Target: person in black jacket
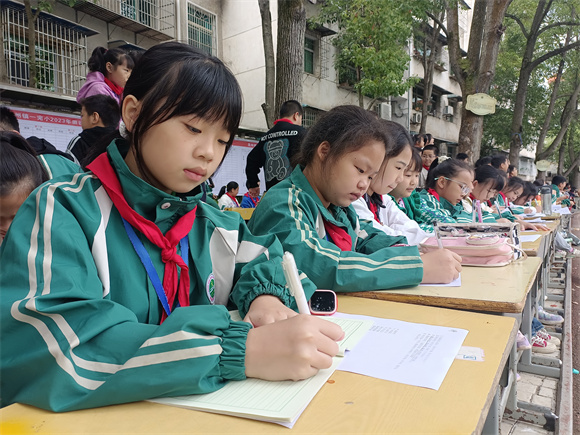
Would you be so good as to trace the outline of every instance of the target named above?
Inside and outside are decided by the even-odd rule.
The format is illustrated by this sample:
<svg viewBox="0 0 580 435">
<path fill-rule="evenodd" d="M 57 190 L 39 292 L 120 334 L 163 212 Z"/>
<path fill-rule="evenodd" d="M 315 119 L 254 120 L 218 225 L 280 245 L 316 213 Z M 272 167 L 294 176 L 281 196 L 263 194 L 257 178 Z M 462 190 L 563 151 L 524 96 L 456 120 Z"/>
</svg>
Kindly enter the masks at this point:
<svg viewBox="0 0 580 435">
<path fill-rule="evenodd" d="M 280 112 L 280 118 L 274 122 L 274 126 L 262 137 L 247 157 L 246 172 L 248 188 L 258 187 L 260 168 L 264 168 L 266 184 L 266 189 L 269 189 L 289 176 L 292 171 L 291 158 L 298 150 L 306 131 L 301 125 L 304 111 L 300 103 L 295 100 L 288 100 L 281 105 Z"/>
<path fill-rule="evenodd" d="M 110 135 L 118 128 L 120 120 L 120 111 L 118 103 L 111 97 L 107 95 L 100 94 L 87 97 L 80 100 L 81 110 L 81 124 L 83 131 L 69 142 L 67 148 L 67 152 L 74 160 L 77 164 L 81 165 L 85 157 L 91 148 L 105 137 Z"/>
</svg>

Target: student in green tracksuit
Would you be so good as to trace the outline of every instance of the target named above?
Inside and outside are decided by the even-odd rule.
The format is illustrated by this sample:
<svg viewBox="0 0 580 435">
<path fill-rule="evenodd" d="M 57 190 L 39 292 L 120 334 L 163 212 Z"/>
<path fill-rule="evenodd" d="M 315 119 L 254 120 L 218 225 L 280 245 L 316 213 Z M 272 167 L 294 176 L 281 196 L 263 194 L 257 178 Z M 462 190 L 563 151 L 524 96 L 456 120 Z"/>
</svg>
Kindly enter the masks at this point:
<svg viewBox="0 0 580 435">
<path fill-rule="evenodd" d="M 422 259 L 416 246 L 406 246 L 406 238 L 389 236 L 369 223 L 361 223 L 351 204 L 366 192 L 373 177 L 377 176 L 385 156 L 389 140 L 386 135 L 385 127 L 375 115 L 356 106 L 339 106 L 324 114 L 309 131 L 301 146 L 297 166 L 289 178 L 281 182 L 267 192 L 256 208 L 249 223 L 250 230 L 255 234 L 276 234 L 285 249 L 293 253 L 298 265 L 318 287 L 342 292 L 397 288 L 417 285 L 421 282 L 449 282 L 456 278 L 460 269 L 459 258 L 447 250 L 438 250 L 434 256 L 424 255 Z"/>
<path fill-rule="evenodd" d="M 426 184 L 426 189 L 420 193 L 421 199 L 421 206 L 416 220 L 421 224 L 449 223 L 466 222 L 472 222 L 472 216 L 464 211 L 460 201 L 472 191 L 474 175 L 473 170 L 470 165 L 462 161 L 455 159 L 447 159 L 428 172 Z"/>
<path fill-rule="evenodd" d="M 48 175 L 38 159 L 34 150 L 26 140 L 18 132 L 6 131 L 0 131 L 0 172 L 0 244 L 1 244 L 14 218 L 22 204 L 34 189 L 49 179 Z"/>
<path fill-rule="evenodd" d="M 170 396 L 204 393 L 219 389 L 226 381 L 255 377 L 271 380 L 303 379 L 330 365 L 344 332 L 338 326 L 312 316 L 297 315 L 289 306 L 295 304 L 287 291 L 281 265 L 282 248 L 274 236 L 253 237 L 239 216 L 221 212 L 200 201 L 201 194 L 186 196 L 211 176 L 230 148 L 241 117 L 241 91 L 233 75 L 220 60 L 182 43 L 171 42 L 155 46 L 144 53 L 126 85 L 122 107 L 126 138 L 118 138 L 88 166 L 89 172 L 74 174 L 39 186 L 22 206 L 8 232 L 0 251 L 0 320 L 2 343 L 0 374 L 2 406 L 18 402 L 58 411 L 63 411 Z M 247 322 L 232 321 L 227 309 L 237 307 Z M 314 291 L 312 282 L 303 277 L 305 290 Z"/>
</svg>

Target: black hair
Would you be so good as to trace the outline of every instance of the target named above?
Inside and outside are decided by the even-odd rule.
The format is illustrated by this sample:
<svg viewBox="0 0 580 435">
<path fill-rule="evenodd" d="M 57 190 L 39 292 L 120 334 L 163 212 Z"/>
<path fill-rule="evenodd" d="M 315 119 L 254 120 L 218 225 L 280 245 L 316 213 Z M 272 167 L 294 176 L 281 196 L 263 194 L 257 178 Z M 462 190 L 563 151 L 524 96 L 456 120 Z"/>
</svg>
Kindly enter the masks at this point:
<svg viewBox="0 0 580 435">
<path fill-rule="evenodd" d="M 8 131 L 12 130 L 18 132 L 20 132 L 19 122 L 15 114 L 12 110 L 5 106 L 0 106 L 0 131 Z"/>
<path fill-rule="evenodd" d="M 468 154 L 464 153 L 458 153 L 455 158 L 459 160 L 462 160 L 469 159 L 469 158 Z"/>
<path fill-rule="evenodd" d="M 494 167 L 499 169 L 501 165 L 507 161 L 508 159 L 507 155 L 501 154 L 496 154 L 491 157 L 491 165 Z"/>
<path fill-rule="evenodd" d="M 247 180 L 245 184 L 247 189 L 249 190 L 249 189 L 257 187 L 260 187 L 260 181 L 258 181 L 258 184 L 252 186 L 252 184 L 256 184 L 249 181 L 251 180 Z"/>
<path fill-rule="evenodd" d="M 106 64 L 110 63 L 115 67 L 126 63 L 128 69 L 132 69 L 135 67 L 133 57 L 123 50 L 119 48 L 107 49 L 103 47 L 97 47 L 93 50 L 92 54 L 87 63 L 88 67 L 91 72 L 101 72 L 106 78 L 107 74 Z"/>
<path fill-rule="evenodd" d="M 224 195 L 225 193 L 230 191 L 239 187 L 238 183 L 234 181 L 230 181 L 226 186 L 222 186 L 218 194 L 218 197 L 220 197 Z"/>
<path fill-rule="evenodd" d="M 80 100 L 79 103 L 84 108 L 88 116 L 92 116 L 95 112 L 98 113 L 105 127 L 118 127 L 120 120 L 120 109 L 119 105 L 115 99 L 108 95 L 98 94 Z"/>
<path fill-rule="evenodd" d="M 533 181 L 533 184 L 539 187 L 541 187 L 545 184 L 545 180 L 543 179 L 537 179 Z"/>
<path fill-rule="evenodd" d="M 490 189 L 501 191 L 504 187 L 506 181 L 505 176 L 502 171 L 489 165 L 484 165 L 475 169 L 474 181 L 476 181 L 480 184 L 484 184 L 492 180 L 492 185 Z"/>
<path fill-rule="evenodd" d="M 439 148 L 435 145 L 427 145 L 422 149 L 422 153 L 424 151 L 432 150 L 434 152 L 435 156 L 439 156 Z"/>
<path fill-rule="evenodd" d="M 525 184 L 524 180 L 518 177 L 510 177 L 507 182 L 506 187 L 505 185 L 503 190 L 505 194 L 505 192 L 507 192 L 514 191 L 520 187 L 524 189 Z"/>
<path fill-rule="evenodd" d="M 433 137 L 430 133 L 426 133 L 425 135 L 424 133 L 425 143 L 427 146 L 431 141 L 433 138 Z M 433 144 L 432 146 L 434 146 Z"/>
<path fill-rule="evenodd" d="M 293 116 L 297 111 L 301 117 L 304 115 L 304 110 L 301 104 L 296 100 L 290 100 L 283 102 L 280 108 L 280 118 L 284 118 Z"/>
<path fill-rule="evenodd" d="M 231 147 L 240 122 L 242 110 L 242 94 L 238 83 L 234 76 L 221 60 L 189 45 L 177 42 L 166 42 L 152 47 L 143 54 L 134 69 L 124 89 L 124 98 L 131 95 L 141 102 L 141 107 L 131 132 L 127 132 L 138 167 L 144 178 L 148 181 L 150 176 L 141 157 L 140 146 L 142 138 L 150 128 L 177 116 L 193 115 L 211 122 L 223 121 L 223 126 L 230 135 L 224 154 L 224 159 Z M 96 156 L 104 151 L 114 137 L 109 137 L 102 141 L 99 148 L 95 147 L 94 152 L 83 162 L 83 166 L 88 165 Z"/>
<path fill-rule="evenodd" d="M 491 165 L 492 159 L 492 157 L 488 156 L 484 156 L 486 157 L 482 157 L 475 162 L 474 166 L 477 168 L 484 165 Z"/>
<path fill-rule="evenodd" d="M 20 134 L 6 131 L 0 132 L 0 153 L 2 157 L 0 160 L 0 196 L 6 196 L 17 190 L 20 191 L 26 189 L 28 193 L 32 192 L 38 186 L 49 179 L 48 175 L 40 162 L 37 158 L 34 150 Z"/>
<path fill-rule="evenodd" d="M 552 184 L 557 186 L 562 183 L 565 182 L 567 182 L 566 177 L 565 177 L 561 175 L 554 175 L 552 179 Z"/>
<path fill-rule="evenodd" d="M 354 105 L 344 105 L 335 107 L 321 116 L 318 120 L 308 131 L 301 145 L 300 150 L 294 157 L 294 163 L 306 166 L 312 162 L 320 144 L 327 141 L 330 145 L 329 151 L 325 164 L 338 158 L 344 154 L 357 151 L 372 140 L 383 142 L 386 151 L 388 141 L 384 125 L 374 113 Z"/>
<path fill-rule="evenodd" d="M 524 189 L 522 193 L 518 199 L 523 198 L 525 198 L 527 203 L 528 198 L 532 198 L 538 195 L 539 191 L 539 186 L 537 186 L 533 183 L 528 181 L 526 181 L 524 185 Z"/>
<path fill-rule="evenodd" d="M 388 159 L 397 156 L 407 148 L 414 148 L 413 145 L 412 138 L 404 127 L 399 123 L 387 120 L 381 119 L 380 120 L 384 127 L 387 139 L 387 149 L 385 159 Z"/>
<path fill-rule="evenodd" d="M 413 137 L 413 143 L 416 144 L 420 143 L 422 140 L 425 145 L 425 135 L 423 134 L 415 134 Z"/>
<path fill-rule="evenodd" d="M 409 164 L 406 169 L 406 170 L 416 172 L 420 172 L 423 164 L 420 152 L 418 148 L 414 147 L 412 149 L 412 156 Z"/>
<path fill-rule="evenodd" d="M 515 165 L 510 164 L 507 171 L 508 175 L 512 173 L 516 168 Z"/>
<path fill-rule="evenodd" d="M 431 168 L 428 173 L 426 181 L 426 188 L 435 188 L 436 183 L 436 179 L 440 177 L 453 178 L 460 172 L 465 170 L 473 174 L 473 169 L 470 165 L 465 162 L 455 159 L 448 159 Z"/>
</svg>

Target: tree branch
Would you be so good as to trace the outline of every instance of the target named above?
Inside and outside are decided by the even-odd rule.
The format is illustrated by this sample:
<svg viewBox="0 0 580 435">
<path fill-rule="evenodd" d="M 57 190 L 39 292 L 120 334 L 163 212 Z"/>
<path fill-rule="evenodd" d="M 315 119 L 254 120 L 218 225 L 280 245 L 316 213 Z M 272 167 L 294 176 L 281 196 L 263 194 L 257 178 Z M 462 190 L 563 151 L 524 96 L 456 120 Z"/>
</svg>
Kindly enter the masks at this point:
<svg viewBox="0 0 580 435">
<path fill-rule="evenodd" d="M 427 16 L 431 19 L 438 25 L 448 39 L 448 32 L 446 27 L 441 20 L 430 12 L 427 12 Z"/>
<path fill-rule="evenodd" d="M 524 25 L 520 19 L 516 16 L 512 14 L 506 13 L 505 17 L 514 20 L 519 26 L 525 38 L 528 39 L 529 35 Z"/>
<path fill-rule="evenodd" d="M 563 46 L 559 48 L 545 54 L 535 60 L 529 64 L 530 71 L 534 69 L 539 65 L 549 59 L 557 55 L 568 51 L 574 48 L 580 47 L 580 40 L 569 45 Z"/>
<path fill-rule="evenodd" d="M 556 22 L 558 23 L 553 23 L 546 26 L 538 30 L 537 35 L 538 33 L 538 36 L 542 33 L 550 29 L 561 26 L 580 26 L 580 22 Z"/>
</svg>

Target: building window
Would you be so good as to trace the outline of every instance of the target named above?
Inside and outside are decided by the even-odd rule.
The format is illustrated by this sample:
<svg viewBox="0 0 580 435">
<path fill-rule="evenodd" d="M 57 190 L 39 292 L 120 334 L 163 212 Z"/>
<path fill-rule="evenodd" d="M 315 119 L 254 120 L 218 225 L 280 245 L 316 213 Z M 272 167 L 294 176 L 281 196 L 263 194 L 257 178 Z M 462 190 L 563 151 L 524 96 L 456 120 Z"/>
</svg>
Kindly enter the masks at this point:
<svg viewBox="0 0 580 435">
<path fill-rule="evenodd" d="M 77 24 L 43 13 L 36 21 L 36 46 L 35 55 L 37 67 L 37 88 L 67 95 L 76 95 L 86 78 L 87 40 L 87 33 Z M 10 83 L 29 86 L 28 24 L 23 6 L 8 1 L 1 11 L 3 25 L 2 29 L 4 44 L 3 48 L 6 61 L 8 79 Z"/>
<path fill-rule="evenodd" d="M 304 109 L 304 113 L 302 121 L 302 125 L 304 128 L 308 128 L 314 125 L 318 118 L 324 111 L 310 107 L 305 107 Z"/>
<path fill-rule="evenodd" d="M 306 73 L 313 74 L 315 73 L 315 47 L 316 41 L 306 36 L 304 47 L 304 70 Z"/>
<path fill-rule="evenodd" d="M 198 48 L 212 55 L 217 56 L 217 41 L 216 16 L 198 7 L 191 3 L 188 3 L 188 43 L 193 46 Z"/>
</svg>

